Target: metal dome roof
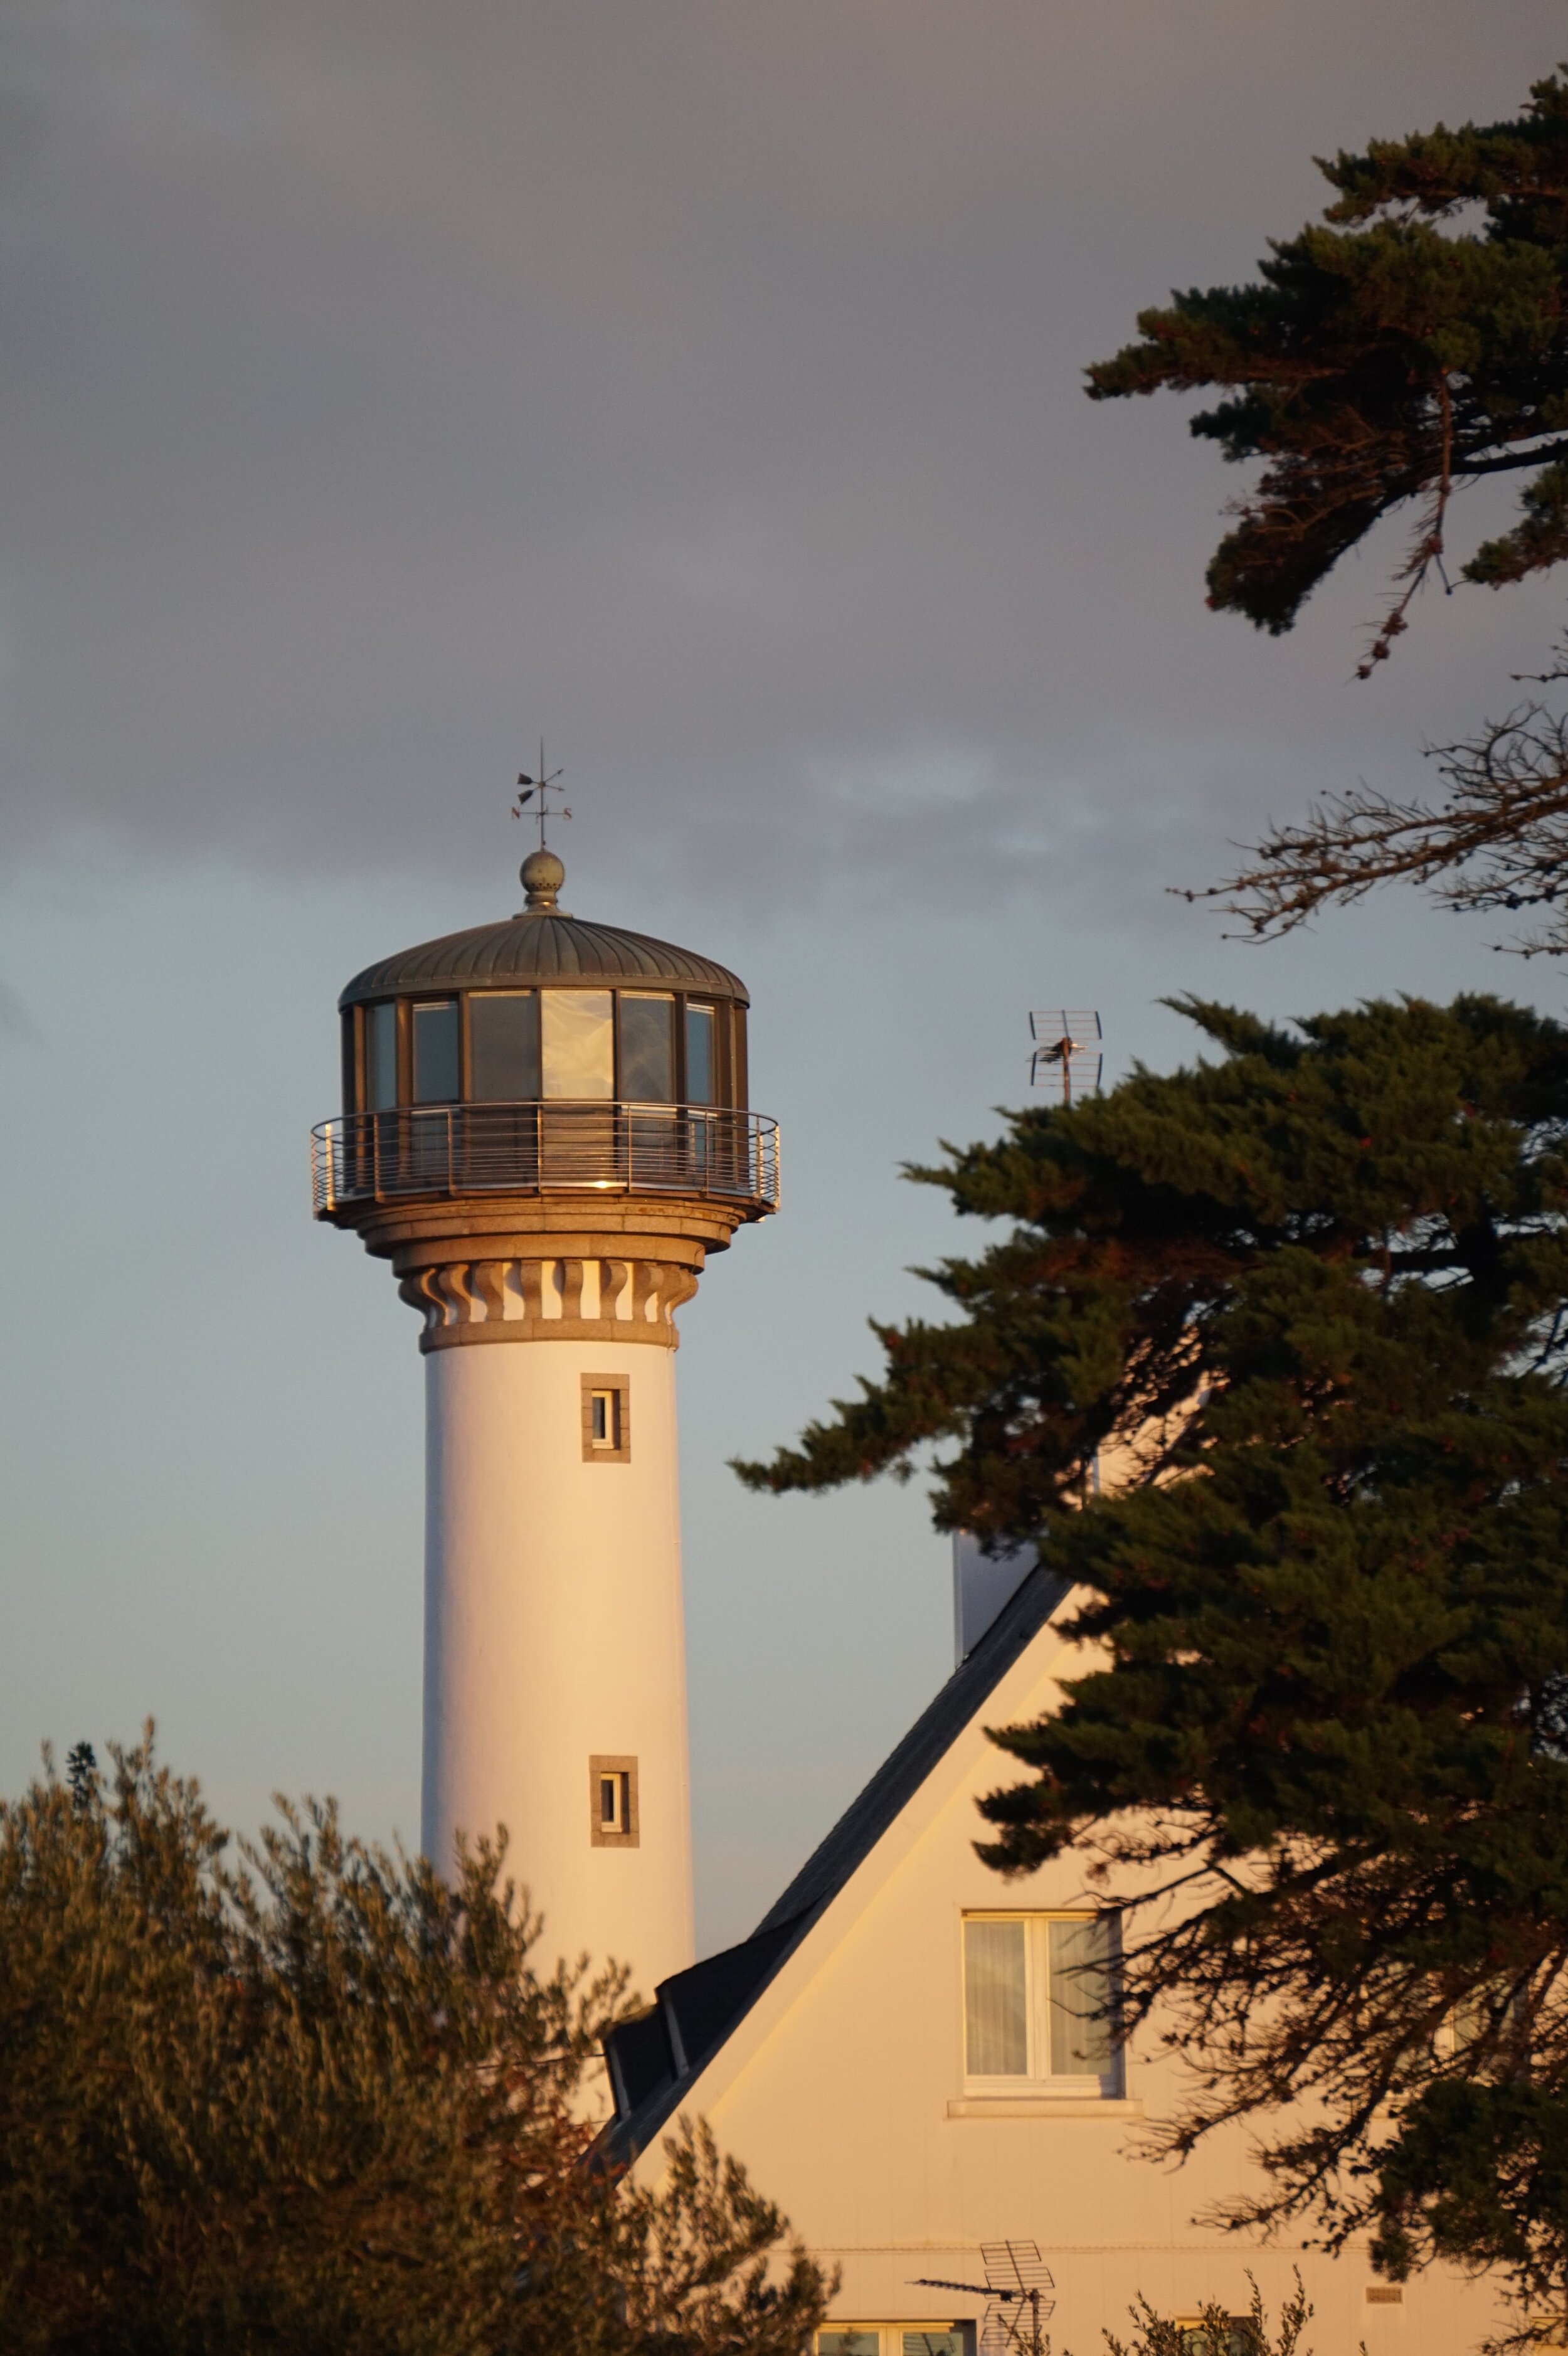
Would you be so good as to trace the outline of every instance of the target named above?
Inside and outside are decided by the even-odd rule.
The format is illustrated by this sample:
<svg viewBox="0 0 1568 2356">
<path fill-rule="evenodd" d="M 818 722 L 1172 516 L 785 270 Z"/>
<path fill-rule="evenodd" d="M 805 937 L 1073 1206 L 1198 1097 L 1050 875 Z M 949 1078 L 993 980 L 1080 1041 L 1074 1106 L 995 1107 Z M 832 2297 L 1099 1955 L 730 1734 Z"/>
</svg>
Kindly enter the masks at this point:
<svg viewBox="0 0 1568 2356">
<path fill-rule="evenodd" d="M 338 1001 L 340 1010 L 374 999 L 413 992 L 546 985 L 630 985 L 692 989 L 749 1005 L 749 995 L 739 977 L 717 962 L 651 937 L 574 918 L 558 911 L 529 911 L 502 921 L 468 929 L 408 948 L 368 966 L 348 981 Z"/>
</svg>

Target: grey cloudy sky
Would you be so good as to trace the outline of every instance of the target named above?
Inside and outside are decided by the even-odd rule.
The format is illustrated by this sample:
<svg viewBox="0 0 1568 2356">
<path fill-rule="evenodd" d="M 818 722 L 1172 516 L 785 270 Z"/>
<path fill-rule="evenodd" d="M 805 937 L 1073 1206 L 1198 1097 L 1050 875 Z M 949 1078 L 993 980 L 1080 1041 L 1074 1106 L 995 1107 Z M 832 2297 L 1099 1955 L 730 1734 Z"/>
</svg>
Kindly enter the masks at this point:
<svg viewBox="0 0 1568 2356">
<path fill-rule="evenodd" d="M 869 1358 L 860 1319 L 912 1303 L 904 1262 L 948 1246 L 939 1205 L 895 1186 L 894 1165 L 1020 1093 L 1022 1011 L 1053 995 L 1104 1004 L 1115 1057 L 1182 1051 L 1160 992 L 1197 985 L 1289 1011 L 1386 987 L 1555 989 L 1554 978 L 1488 960 L 1485 936 L 1390 900 L 1266 958 L 1227 948 L 1161 886 L 1212 874 L 1227 841 L 1355 776 L 1409 786 L 1422 741 L 1467 727 L 1546 653 L 1562 605 L 1553 587 L 1427 599 L 1396 662 L 1366 687 L 1349 677 L 1399 535 L 1352 565 L 1279 645 L 1203 609 L 1200 573 L 1231 481 L 1170 402 L 1093 408 L 1079 380 L 1171 285 L 1239 276 L 1321 202 L 1312 153 L 1516 103 L 1564 45 L 1557 5 L 1432 0 L 0 0 L 0 1048 L 23 1119 L 0 1141 L 0 1191 L 16 1248 L 1 1483 L 11 1637 L 0 1659 L 0 1782 L 27 1774 L 41 1736 L 132 1730 L 148 1707 L 241 1818 L 272 1783 L 336 1787 L 373 1830 L 412 1822 L 417 1779 L 418 1380 L 411 1325 L 381 1275 L 302 1218 L 302 1130 L 332 1104 L 334 991 L 369 956 L 515 905 L 507 783 L 541 727 L 570 766 L 571 904 L 726 957 L 756 991 L 758 1100 L 787 1118 L 789 1210 L 704 1286 L 683 1353 L 698 1794 L 709 1935 L 738 1933 L 944 1670 L 943 1558 L 911 1494 L 784 1506 L 733 1492 L 722 1459 L 780 1440 Z"/>
</svg>

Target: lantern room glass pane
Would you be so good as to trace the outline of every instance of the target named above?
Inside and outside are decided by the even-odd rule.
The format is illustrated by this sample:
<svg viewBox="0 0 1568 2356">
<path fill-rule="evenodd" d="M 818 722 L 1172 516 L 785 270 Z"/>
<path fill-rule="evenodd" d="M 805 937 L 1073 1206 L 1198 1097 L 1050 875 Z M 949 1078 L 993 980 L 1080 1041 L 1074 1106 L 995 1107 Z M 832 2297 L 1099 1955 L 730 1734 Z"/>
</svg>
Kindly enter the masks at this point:
<svg viewBox="0 0 1568 2356">
<path fill-rule="evenodd" d="M 481 1101 L 500 1102 L 538 1099 L 541 1092 L 538 1000 L 534 992 L 476 992 L 468 998 L 472 1097 Z"/>
<path fill-rule="evenodd" d="M 397 1009 L 395 1001 L 385 1001 L 368 1006 L 365 1012 L 365 1076 L 367 1109 L 377 1110 L 396 1106 L 398 1091 L 397 1055 Z"/>
<path fill-rule="evenodd" d="M 454 1102 L 460 1094 L 460 1065 L 458 1008 L 455 999 L 415 1004 L 412 1010 L 413 1100 L 417 1105 Z"/>
<path fill-rule="evenodd" d="M 728 1101 L 743 1110 L 748 1105 L 748 1084 L 746 1016 L 745 1010 L 738 1004 L 732 1004 L 731 1012 L 731 1082 Z"/>
<path fill-rule="evenodd" d="M 966 2072 L 973 2077 L 1027 2077 L 1029 2069 L 1026 1924 L 1020 1920 L 968 1919 L 964 1923 Z"/>
<path fill-rule="evenodd" d="M 549 989 L 540 993 L 540 1017 L 542 1095 L 547 1098 L 611 1098 L 613 1095 L 613 1028 L 611 992 Z"/>
<path fill-rule="evenodd" d="M 696 1105 L 708 1105 L 715 1102 L 715 1011 L 712 1006 L 688 1004 L 686 1017 L 687 1078 L 686 1102 Z"/>
<path fill-rule="evenodd" d="M 675 1100 L 675 1001 L 673 996 L 622 992 L 620 1000 L 621 1045 L 621 1096 L 627 1101 L 647 1103 Z"/>
</svg>

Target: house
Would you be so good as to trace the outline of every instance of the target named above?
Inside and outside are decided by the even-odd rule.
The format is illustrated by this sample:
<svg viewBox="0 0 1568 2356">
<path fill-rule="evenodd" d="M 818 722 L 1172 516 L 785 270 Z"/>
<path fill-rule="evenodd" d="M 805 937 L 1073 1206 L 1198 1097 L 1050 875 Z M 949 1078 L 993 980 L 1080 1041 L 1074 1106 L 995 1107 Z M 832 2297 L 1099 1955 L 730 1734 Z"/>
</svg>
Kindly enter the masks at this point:
<svg viewBox="0 0 1568 2356">
<path fill-rule="evenodd" d="M 1018 1880 L 1003 1880 L 976 1857 L 976 1800 L 1008 1772 L 985 1730 L 1044 1715 L 1074 1662 L 1061 1631 L 1075 1599 L 1046 1563 L 1007 1571 L 962 1548 L 955 1562 L 960 1661 L 954 1674 L 747 1940 L 662 1982 L 653 2009 L 613 2033 L 608 2055 L 616 2105 L 608 2145 L 649 2181 L 661 2172 L 663 2136 L 682 2115 L 702 2118 L 785 2212 L 812 2254 L 842 2275 L 819 2356 L 974 2356 L 988 2307 L 983 2292 L 925 2287 L 931 2282 L 986 2284 L 987 2246 L 1036 2244 L 1053 2279 L 1052 2345 L 1089 2356 L 1142 2292 L 1163 2315 L 1195 2319 L 1206 2302 L 1243 2312 L 1251 2268 L 1274 2315 L 1300 2269 L 1316 2312 L 1307 2338 L 1316 2356 L 1462 2356 L 1506 2322 L 1499 2292 L 1445 2268 L 1394 2286 L 1374 2276 L 1363 2245 L 1334 2259 L 1287 2243 L 1264 2245 L 1196 2222 L 1210 2204 L 1234 2192 L 1254 2165 L 1243 2129 L 1218 2132 L 1179 2170 L 1139 2155 L 1143 2127 L 1175 2107 L 1183 2062 L 1162 2051 L 1157 2021 L 1115 2054 L 1073 1990 L 1093 1984 L 1091 1901 L 1071 1856 Z"/>
</svg>

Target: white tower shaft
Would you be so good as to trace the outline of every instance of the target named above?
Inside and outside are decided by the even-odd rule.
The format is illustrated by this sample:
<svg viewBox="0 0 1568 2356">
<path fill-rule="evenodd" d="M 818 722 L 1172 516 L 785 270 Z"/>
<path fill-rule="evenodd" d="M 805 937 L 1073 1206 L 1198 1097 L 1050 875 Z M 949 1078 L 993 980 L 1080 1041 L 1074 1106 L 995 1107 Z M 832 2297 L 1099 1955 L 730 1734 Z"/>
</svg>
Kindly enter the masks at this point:
<svg viewBox="0 0 1568 2356">
<path fill-rule="evenodd" d="M 456 1834 L 509 1830 L 509 1865 L 546 1914 L 539 1960 L 548 1966 L 560 1954 L 628 1963 L 644 1992 L 694 1960 L 685 1656 L 679 1529 L 673 1328 L 659 1323 L 659 1341 L 546 1340 L 431 1349 L 426 1355 L 427 1505 L 422 1847 L 443 1870 L 451 1870 Z M 485 1325 L 444 1329 L 479 1341 Z"/>
</svg>

